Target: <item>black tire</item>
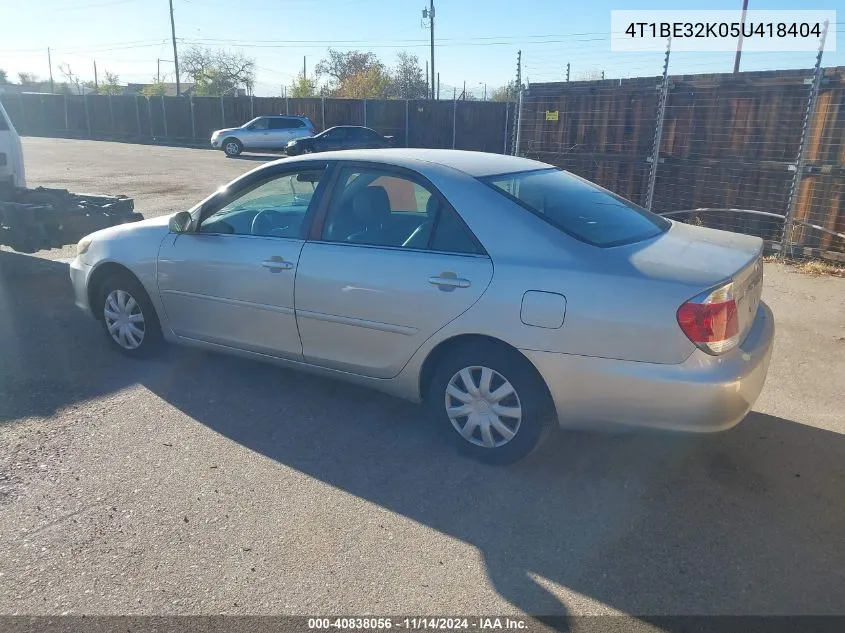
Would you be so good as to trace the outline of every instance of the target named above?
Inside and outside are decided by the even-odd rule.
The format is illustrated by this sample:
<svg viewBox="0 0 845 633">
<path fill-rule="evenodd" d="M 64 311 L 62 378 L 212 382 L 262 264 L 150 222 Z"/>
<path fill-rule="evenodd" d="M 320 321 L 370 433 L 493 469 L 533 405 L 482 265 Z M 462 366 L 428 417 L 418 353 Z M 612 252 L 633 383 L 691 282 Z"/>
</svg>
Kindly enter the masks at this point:
<svg viewBox="0 0 845 633">
<path fill-rule="evenodd" d="M 235 138 L 226 138 L 221 145 L 222 148 L 227 157 L 236 157 L 240 155 L 244 148 L 242 142 Z"/>
<path fill-rule="evenodd" d="M 488 464 L 504 465 L 516 462 L 528 456 L 541 446 L 550 432 L 554 415 L 554 406 L 545 384 L 531 363 L 522 355 L 503 346 L 473 343 L 459 347 L 450 352 L 439 361 L 426 392 L 426 405 L 433 418 L 441 428 L 449 441 L 456 446 L 461 453 Z M 498 381 L 496 374 L 511 384 L 515 392 L 516 401 L 504 399 L 498 403 L 513 410 L 515 406 L 521 407 L 521 417 L 517 426 L 514 419 L 499 417 L 515 434 L 505 443 L 491 448 L 478 445 L 465 438 L 455 426 L 447 413 L 447 387 L 461 370 L 472 367 L 477 368 L 485 367 L 493 371 L 493 380 Z M 483 441 L 480 425 L 472 431 L 475 440 Z M 494 428 L 490 431 L 495 440 L 502 441 L 506 438 Z M 490 382 L 490 392 L 496 392 L 497 382 Z M 480 378 L 481 370 L 475 369 L 473 375 Z M 458 401 L 451 399 L 453 406 Z"/>
<path fill-rule="evenodd" d="M 154 307 L 147 293 L 139 281 L 129 273 L 115 273 L 108 276 L 100 286 L 97 294 L 98 300 L 95 308 L 97 317 L 100 321 L 107 338 L 113 348 L 129 357 L 142 358 L 149 357 L 161 348 L 163 341 L 160 324 Z M 142 322 L 134 325 L 143 332 L 140 343 L 133 347 L 119 343 L 112 334 L 109 328 L 113 324 L 107 316 L 106 311 L 106 301 L 115 292 L 123 292 L 133 299 L 137 305 L 137 311 L 133 311 L 141 314 Z M 138 336 L 133 334 L 131 339 L 123 338 L 134 343 Z"/>
</svg>

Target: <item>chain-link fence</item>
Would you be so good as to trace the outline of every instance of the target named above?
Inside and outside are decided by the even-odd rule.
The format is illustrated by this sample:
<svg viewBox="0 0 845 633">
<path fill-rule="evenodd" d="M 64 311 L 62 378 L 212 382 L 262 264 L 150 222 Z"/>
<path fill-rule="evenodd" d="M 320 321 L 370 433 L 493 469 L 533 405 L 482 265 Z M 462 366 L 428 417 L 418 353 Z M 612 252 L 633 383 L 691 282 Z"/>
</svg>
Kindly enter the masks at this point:
<svg viewBox="0 0 845 633">
<path fill-rule="evenodd" d="M 571 82 L 535 83 L 521 93 L 516 125 L 517 153 L 562 167 L 672 219 L 760 236 L 771 251 L 781 251 L 790 256 L 810 256 L 845 261 L 845 67 L 822 69 L 820 52 L 812 69 L 673 76 L 667 52 L 663 76 Z"/>
</svg>

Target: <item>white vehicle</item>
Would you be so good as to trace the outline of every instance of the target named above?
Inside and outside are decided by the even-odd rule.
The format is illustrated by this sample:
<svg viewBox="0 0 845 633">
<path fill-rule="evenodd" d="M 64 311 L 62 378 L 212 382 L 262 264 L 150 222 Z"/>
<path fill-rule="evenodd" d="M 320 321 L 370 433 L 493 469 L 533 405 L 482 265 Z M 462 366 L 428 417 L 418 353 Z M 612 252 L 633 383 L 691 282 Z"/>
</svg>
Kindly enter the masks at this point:
<svg viewBox="0 0 845 633">
<path fill-rule="evenodd" d="M 0 187 L 26 188 L 22 147 L 19 135 L 12 124 L 1 102 L 0 105 Z"/>
<path fill-rule="evenodd" d="M 44 249 L 56 248 L 75 243 L 83 236 L 103 228 L 144 219 L 142 215 L 134 212 L 134 202 L 125 196 L 108 196 L 72 193 L 64 189 L 51 189 L 40 187 L 31 190 L 26 187 L 24 160 L 21 140 L 4 107 L 0 102 L 0 245 L 4 244 L 19 252 L 31 253 Z"/>
</svg>

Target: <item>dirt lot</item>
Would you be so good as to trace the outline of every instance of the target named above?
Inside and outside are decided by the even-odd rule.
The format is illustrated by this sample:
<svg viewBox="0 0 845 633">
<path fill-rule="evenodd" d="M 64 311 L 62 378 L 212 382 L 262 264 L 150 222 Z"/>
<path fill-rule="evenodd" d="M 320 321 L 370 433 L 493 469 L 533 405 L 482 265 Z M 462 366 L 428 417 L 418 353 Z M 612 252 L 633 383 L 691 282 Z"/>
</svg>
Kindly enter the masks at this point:
<svg viewBox="0 0 845 633">
<path fill-rule="evenodd" d="M 346 385 L 234 359 L 175 348 L 151 362 L 132 362 L 108 350 L 98 325 L 74 310 L 62 251 L 43 258 L 1 252 L 0 271 L 0 613 L 60 614 L 313 613 L 780 614 L 845 614 L 845 550 L 842 546 L 845 479 L 845 279 L 808 277 L 778 265 L 767 265 L 764 297 L 777 315 L 777 342 L 767 385 L 754 412 L 732 431 L 707 437 L 648 433 L 560 434 L 531 462 L 496 470 L 464 460 L 445 448 L 414 406 Z M 135 196 L 139 210 L 149 216 L 185 207 L 225 181 L 260 163 L 199 150 L 26 138 L 29 183 Z"/>
</svg>

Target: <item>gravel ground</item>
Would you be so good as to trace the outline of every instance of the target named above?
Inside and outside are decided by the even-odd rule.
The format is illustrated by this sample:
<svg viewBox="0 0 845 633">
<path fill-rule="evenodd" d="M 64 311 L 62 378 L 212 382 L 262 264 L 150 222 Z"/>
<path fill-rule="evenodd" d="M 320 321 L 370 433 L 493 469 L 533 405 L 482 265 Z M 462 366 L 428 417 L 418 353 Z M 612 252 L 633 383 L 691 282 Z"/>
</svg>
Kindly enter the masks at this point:
<svg viewBox="0 0 845 633">
<path fill-rule="evenodd" d="M 37 258 L 0 251 L 0 543 L 0 614 L 309 614 L 505 613 L 586 614 L 845 614 L 845 505 L 845 418 L 842 401 L 845 366 L 845 279 L 808 277 L 776 264 L 767 265 L 764 296 L 776 314 L 778 333 L 769 379 L 755 411 L 733 431 L 705 436 L 646 433 L 559 434 L 531 461 L 500 470 L 465 461 L 446 448 L 415 406 L 347 385 L 236 359 L 174 348 L 152 362 L 133 362 L 108 350 L 98 325 L 73 309 L 63 251 Z M 186 207 L 220 184 L 259 163 L 201 150 L 30 138 L 24 140 L 30 184 L 131 195 L 148 217 Z"/>
</svg>

